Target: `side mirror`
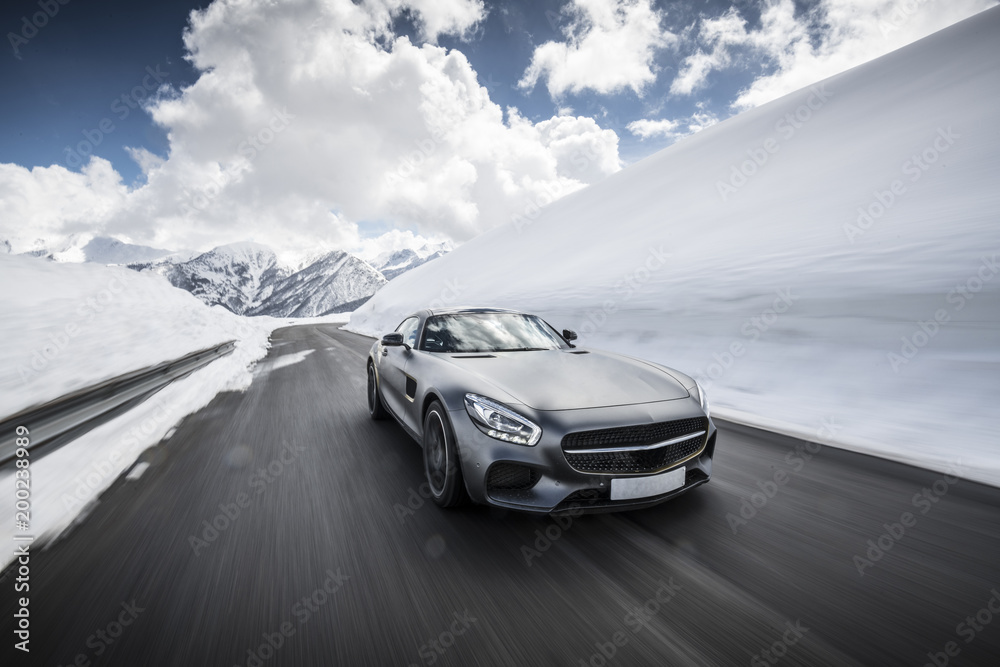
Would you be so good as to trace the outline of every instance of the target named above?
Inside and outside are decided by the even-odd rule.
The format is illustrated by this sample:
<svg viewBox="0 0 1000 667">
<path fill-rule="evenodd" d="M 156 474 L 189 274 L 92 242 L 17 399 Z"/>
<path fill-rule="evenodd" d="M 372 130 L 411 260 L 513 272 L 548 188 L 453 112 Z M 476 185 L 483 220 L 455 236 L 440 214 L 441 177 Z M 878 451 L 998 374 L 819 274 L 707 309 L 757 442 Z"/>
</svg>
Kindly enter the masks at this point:
<svg viewBox="0 0 1000 667">
<path fill-rule="evenodd" d="M 384 335 L 381 340 L 381 344 L 385 347 L 398 346 L 405 346 L 402 333 L 395 332 L 393 333 L 389 333 Z"/>
<path fill-rule="evenodd" d="M 566 341 L 572 341 L 577 339 L 578 337 L 577 333 L 571 330 L 565 329 L 561 332 L 563 337 Z"/>
</svg>

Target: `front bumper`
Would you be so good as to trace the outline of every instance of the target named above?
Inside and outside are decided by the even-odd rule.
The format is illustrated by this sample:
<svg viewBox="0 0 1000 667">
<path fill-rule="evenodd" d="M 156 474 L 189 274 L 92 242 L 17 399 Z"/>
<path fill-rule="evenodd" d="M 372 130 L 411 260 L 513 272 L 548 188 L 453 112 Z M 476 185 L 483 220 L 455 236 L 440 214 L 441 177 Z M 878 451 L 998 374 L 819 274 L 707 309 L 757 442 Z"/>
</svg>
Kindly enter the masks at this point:
<svg viewBox="0 0 1000 667">
<path fill-rule="evenodd" d="M 476 502 L 523 511 L 543 513 L 572 513 L 610 511 L 647 507 L 662 502 L 709 481 L 716 440 L 716 428 L 710 419 L 700 452 L 688 459 L 652 474 L 662 474 L 683 466 L 686 471 L 683 486 L 658 496 L 626 500 L 611 500 L 611 480 L 617 478 L 650 476 L 637 474 L 583 473 L 569 465 L 561 445 L 563 437 L 572 432 L 672 421 L 706 416 L 697 402 L 690 398 L 646 404 L 549 412 L 517 410 L 541 426 L 543 433 L 540 442 L 532 447 L 510 444 L 488 437 L 477 428 L 463 409 L 449 412 L 459 448 L 463 475 L 469 495 Z M 498 489 L 487 484 L 491 467 L 502 464 L 514 464 L 532 469 L 530 488 Z"/>
</svg>

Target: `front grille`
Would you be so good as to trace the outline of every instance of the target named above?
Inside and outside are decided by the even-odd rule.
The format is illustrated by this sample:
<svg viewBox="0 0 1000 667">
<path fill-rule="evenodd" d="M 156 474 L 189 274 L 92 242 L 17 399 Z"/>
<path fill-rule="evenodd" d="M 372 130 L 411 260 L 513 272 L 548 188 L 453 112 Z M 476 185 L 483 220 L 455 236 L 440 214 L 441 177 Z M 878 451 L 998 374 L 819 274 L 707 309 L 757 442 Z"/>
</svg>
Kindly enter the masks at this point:
<svg viewBox="0 0 1000 667">
<path fill-rule="evenodd" d="M 640 448 L 707 430 L 709 425 L 706 417 L 571 433 L 562 438 L 562 446 L 566 459 L 573 468 L 582 472 L 616 474 L 620 473 L 633 474 L 651 473 L 666 469 L 695 455 L 704 448 L 706 440 L 704 435 L 670 445 L 649 449 Z M 598 450 L 608 448 L 625 448 L 627 451 L 605 452 L 591 452 L 579 450 Z"/>
<path fill-rule="evenodd" d="M 487 486 L 489 490 L 526 490 L 532 488 L 537 482 L 539 478 L 538 471 L 530 467 L 509 463 L 495 463 L 490 469 L 487 480 Z"/>
</svg>

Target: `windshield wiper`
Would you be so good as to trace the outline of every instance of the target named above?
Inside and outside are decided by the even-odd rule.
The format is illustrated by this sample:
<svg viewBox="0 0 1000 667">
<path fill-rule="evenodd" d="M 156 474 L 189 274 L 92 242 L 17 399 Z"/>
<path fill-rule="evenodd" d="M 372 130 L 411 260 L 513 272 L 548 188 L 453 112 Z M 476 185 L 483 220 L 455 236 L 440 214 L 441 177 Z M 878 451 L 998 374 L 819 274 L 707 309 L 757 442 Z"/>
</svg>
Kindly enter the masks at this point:
<svg viewBox="0 0 1000 667">
<path fill-rule="evenodd" d="M 529 347 L 523 347 L 519 348 L 515 348 L 503 349 L 494 350 L 497 352 L 524 351 L 541 351 L 548 350 L 554 348 Z"/>
</svg>

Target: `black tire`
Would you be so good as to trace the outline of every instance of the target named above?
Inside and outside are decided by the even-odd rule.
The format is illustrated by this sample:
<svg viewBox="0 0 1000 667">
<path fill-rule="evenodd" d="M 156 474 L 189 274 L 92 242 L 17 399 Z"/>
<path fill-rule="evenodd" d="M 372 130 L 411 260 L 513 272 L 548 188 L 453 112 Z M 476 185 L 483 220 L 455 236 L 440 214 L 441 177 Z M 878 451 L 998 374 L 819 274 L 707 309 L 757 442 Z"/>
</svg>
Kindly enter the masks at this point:
<svg viewBox="0 0 1000 667">
<path fill-rule="evenodd" d="M 381 393 L 378 384 L 377 375 L 373 364 L 370 361 L 367 367 L 368 384 L 367 389 L 367 397 L 370 416 L 373 420 L 382 420 L 386 418 L 388 414 L 382 402 Z"/>
<path fill-rule="evenodd" d="M 425 474 L 433 502 L 444 508 L 450 508 L 462 505 L 468 500 L 463 478 L 457 444 L 447 413 L 440 402 L 436 400 L 431 403 L 425 414 L 423 432 L 423 447 Z"/>
</svg>

